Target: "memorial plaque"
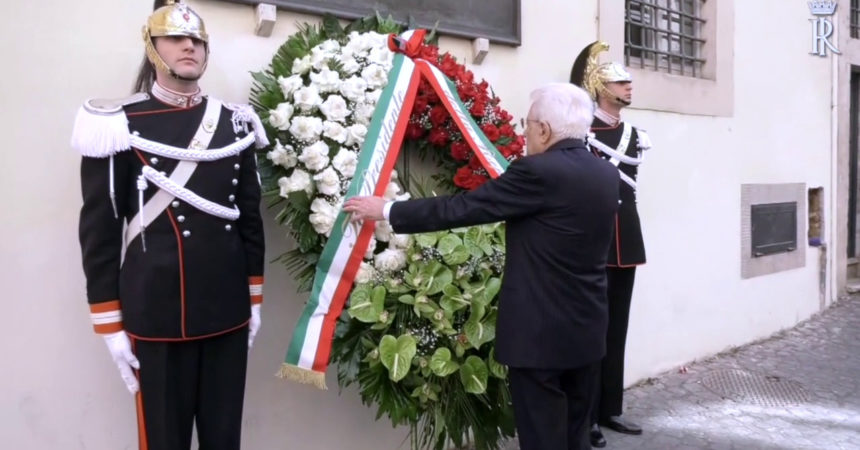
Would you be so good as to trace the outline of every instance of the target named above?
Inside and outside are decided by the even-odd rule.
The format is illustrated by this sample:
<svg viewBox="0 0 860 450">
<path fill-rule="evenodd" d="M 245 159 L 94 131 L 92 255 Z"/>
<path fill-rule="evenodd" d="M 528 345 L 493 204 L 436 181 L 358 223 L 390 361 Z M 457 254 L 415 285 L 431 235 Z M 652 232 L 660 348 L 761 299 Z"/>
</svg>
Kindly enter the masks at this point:
<svg viewBox="0 0 860 450">
<path fill-rule="evenodd" d="M 446 35 L 468 38 L 486 38 L 495 43 L 517 46 L 521 44 L 521 15 L 520 0 L 266 0 L 222 0 L 231 2 L 255 5 L 261 3 L 275 4 L 279 9 L 317 15 L 330 14 L 343 19 L 356 19 L 378 13 L 384 17 L 390 15 L 399 22 L 410 27 L 431 29 L 435 26 L 438 33 Z"/>
<path fill-rule="evenodd" d="M 751 205 L 751 247 L 752 257 L 760 257 L 773 254 L 794 251 L 797 247 L 797 202 L 783 202 Z"/>
</svg>

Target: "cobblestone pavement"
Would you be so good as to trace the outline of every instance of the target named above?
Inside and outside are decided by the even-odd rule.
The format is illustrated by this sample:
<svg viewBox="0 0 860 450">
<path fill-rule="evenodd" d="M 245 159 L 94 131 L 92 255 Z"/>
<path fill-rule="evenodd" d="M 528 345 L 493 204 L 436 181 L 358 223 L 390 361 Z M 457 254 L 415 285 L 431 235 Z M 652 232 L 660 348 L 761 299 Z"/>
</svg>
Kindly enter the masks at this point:
<svg viewBox="0 0 860 450">
<path fill-rule="evenodd" d="M 608 450 L 633 449 L 860 449 L 860 296 L 855 295 L 841 300 L 822 313 L 797 326 L 766 339 L 690 365 L 684 374 L 678 371 L 644 381 L 626 391 L 624 417 L 641 425 L 645 432 L 640 436 L 623 435 L 604 428 Z M 519 447 L 511 441 L 505 449 L 514 450 Z"/>
</svg>

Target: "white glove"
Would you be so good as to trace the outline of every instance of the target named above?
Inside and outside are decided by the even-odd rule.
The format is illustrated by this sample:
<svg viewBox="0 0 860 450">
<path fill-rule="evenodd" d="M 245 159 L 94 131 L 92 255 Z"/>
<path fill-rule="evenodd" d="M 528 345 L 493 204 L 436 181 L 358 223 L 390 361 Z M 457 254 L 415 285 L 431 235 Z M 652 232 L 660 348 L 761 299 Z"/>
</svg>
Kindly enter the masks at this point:
<svg viewBox="0 0 860 450">
<path fill-rule="evenodd" d="M 130 340 L 124 331 L 120 331 L 113 333 L 103 335 L 106 344 L 125 384 L 131 394 L 137 393 L 139 389 L 138 381 L 132 369 L 139 369 L 140 365 L 138 360 L 132 352 Z"/>
<path fill-rule="evenodd" d="M 261 309 L 261 304 L 252 304 L 251 307 L 251 317 L 249 323 L 248 348 L 251 348 L 256 335 L 260 328 L 261 324 L 261 317 L 260 313 Z"/>
</svg>

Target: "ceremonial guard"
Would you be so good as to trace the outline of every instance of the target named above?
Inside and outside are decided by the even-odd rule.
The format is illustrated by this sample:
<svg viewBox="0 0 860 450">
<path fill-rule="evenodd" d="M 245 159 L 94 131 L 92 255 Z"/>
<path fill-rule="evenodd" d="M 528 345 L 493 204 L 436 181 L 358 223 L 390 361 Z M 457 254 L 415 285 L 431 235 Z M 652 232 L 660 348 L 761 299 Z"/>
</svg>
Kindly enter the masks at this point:
<svg viewBox="0 0 860 450">
<path fill-rule="evenodd" d="M 597 41 L 582 50 L 572 66 L 570 81 L 586 90 L 597 104 L 589 144 L 595 154 L 609 161 L 618 168 L 620 179 L 620 202 L 607 262 L 609 323 L 606 341 L 606 355 L 602 361 L 597 401 L 593 408 L 591 437 L 594 447 L 604 447 L 606 442 L 599 425 L 604 425 L 618 432 L 630 434 L 642 434 L 639 426 L 621 417 L 622 408 L 625 348 L 630 307 L 636 267 L 645 263 L 645 252 L 636 199 L 638 167 L 644 159 L 644 153 L 651 145 L 646 132 L 620 120 L 620 111 L 632 102 L 632 77 L 621 64 L 613 62 L 598 64 L 598 55 L 609 48 L 606 43 Z"/>
<path fill-rule="evenodd" d="M 229 105 L 201 93 L 197 81 L 206 69 L 210 43 L 201 17 L 188 6 L 168 0 L 157 3 L 143 30 L 146 59 L 139 80 L 150 80 L 144 91 L 120 100 L 87 100 L 77 115 L 71 145 L 83 155 L 81 166 L 82 202 L 79 231 L 91 316 L 96 332 L 102 335 L 128 389 L 136 396 L 140 449 L 187 450 L 191 445 L 192 428 L 195 422 L 201 449 L 239 449 L 248 350 L 260 325 L 264 258 L 264 239 L 260 208 L 260 187 L 253 147 L 268 145 L 261 121 L 248 105 Z"/>
</svg>

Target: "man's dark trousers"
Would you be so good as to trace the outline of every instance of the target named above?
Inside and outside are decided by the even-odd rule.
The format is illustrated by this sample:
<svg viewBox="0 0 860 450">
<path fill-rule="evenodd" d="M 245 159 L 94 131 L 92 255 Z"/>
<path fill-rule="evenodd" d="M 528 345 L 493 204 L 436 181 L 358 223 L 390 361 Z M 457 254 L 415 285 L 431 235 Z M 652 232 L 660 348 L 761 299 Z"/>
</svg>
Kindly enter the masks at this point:
<svg viewBox="0 0 860 450">
<path fill-rule="evenodd" d="M 607 267 L 609 314 L 609 319 L 606 343 L 606 354 L 600 367 L 599 382 L 599 392 L 595 399 L 595 406 L 592 412 L 592 423 L 606 423 L 610 416 L 617 416 L 622 415 L 625 350 L 632 294 L 634 283 L 636 266 L 633 267 Z"/>
<path fill-rule="evenodd" d="M 591 448 L 588 432 L 590 427 L 590 411 L 595 390 L 596 379 L 600 361 L 579 368 L 559 370 L 552 370 L 510 367 L 509 374 L 517 431 L 521 450 L 587 450 Z"/>
</svg>

